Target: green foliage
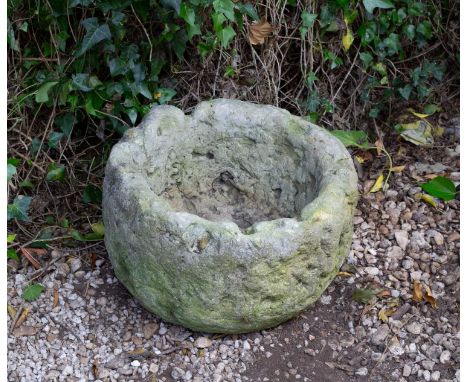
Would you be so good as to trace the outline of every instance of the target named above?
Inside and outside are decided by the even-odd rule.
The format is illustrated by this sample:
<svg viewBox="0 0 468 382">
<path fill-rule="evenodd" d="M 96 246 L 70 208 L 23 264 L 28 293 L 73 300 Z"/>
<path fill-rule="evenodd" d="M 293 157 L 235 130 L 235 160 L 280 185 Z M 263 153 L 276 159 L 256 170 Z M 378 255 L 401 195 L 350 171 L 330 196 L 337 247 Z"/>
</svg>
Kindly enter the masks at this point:
<svg viewBox="0 0 468 382">
<path fill-rule="evenodd" d="M 456 188 L 453 182 L 449 179 L 445 177 L 439 176 L 421 185 L 422 189 L 431 195 L 436 197 L 445 201 L 449 201 L 455 198 L 457 193 Z"/>
<path fill-rule="evenodd" d="M 23 299 L 29 302 L 37 299 L 45 289 L 44 285 L 37 283 L 35 283 L 30 285 L 25 288 L 22 294 Z"/>
<path fill-rule="evenodd" d="M 7 205 L 7 220 L 16 219 L 23 221 L 29 221 L 28 211 L 32 199 L 28 196 L 19 195 L 15 197 L 14 202 Z"/>
<path fill-rule="evenodd" d="M 434 38 L 434 30 L 438 28 L 441 11 L 433 4 L 416 0 L 363 0 L 361 8 L 357 1 L 345 0 L 323 1 L 318 16 L 302 11 L 303 24 L 300 28 L 300 36 L 304 38 L 310 25 L 316 20 L 315 25 L 323 41 L 331 40 L 337 35 L 343 36 L 343 45 L 341 53 L 335 49 L 321 49 L 323 60 L 329 64 L 329 70 L 335 71 L 341 68 L 348 54 L 352 60 L 353 49 L 348 50 L 349 46 L 345 46 L 345 42 L 355 47 L 359 45 L 358 64 L 367 75 L 367 80 L 363 89 L 360 93 L 361 99 L 367 107 L 368 115 L 373 118 L 378 118 L 387 105 L 394 100 L 417 101 L 425 104 L 432 97 L 435 85 L 443 80 L 445 73 L 445 66 L 439 62 L 425 60 L 421 63 L 417 60 L 406 63 L 404 69 L 397 66 L 399 62 L 403 62 L 430 46 Z M 320 80 L 317 84 L 309 89 L 309 99 L 306 104 L 313 104 L 312 113 L 326 114 L 330 109 L 325 101 L 318 100 L 315 91 Z"/>
<path fill-rule="evenodd" d="M 82 195 L 82 200 L 83 202 L 88 204 L 92 203 L 100 205 L 102 201 L 102 190 L 92 185 L 87 185 L 84 190 L 83 197 Z"/>
<path fill-rule="evenodd" d="M 355 147 L 366 150 L 372 148 L 372 146 L 366 133 L 362 131 L 354 130 L 345 131 L 341 130 L 334 130 L 330 133 L 341 141 L 345 147 Z"/>
</svg>

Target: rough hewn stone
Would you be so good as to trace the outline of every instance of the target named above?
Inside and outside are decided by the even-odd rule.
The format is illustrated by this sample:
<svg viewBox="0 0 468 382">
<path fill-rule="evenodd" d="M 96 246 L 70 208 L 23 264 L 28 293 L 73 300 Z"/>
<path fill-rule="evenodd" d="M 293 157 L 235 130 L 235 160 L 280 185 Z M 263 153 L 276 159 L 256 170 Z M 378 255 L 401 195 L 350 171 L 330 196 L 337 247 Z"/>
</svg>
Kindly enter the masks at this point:
<svg viewBox="0 0 468 382">
<path fill-rule="evenodd" d="M 123 139 L 113 149 L 107 165 L 104 186 L 103 212 L 106 229 L 106 245 L 117 276 L 136 298 L 148 309 L 166 320 L 198 331 L 231 333 L 252 331 L 274 326 L 296 315 L 315 301 L 332 280 L 347 254 L 352 234 L 352 217 L 357 198 L 357 177 L 350 157 L 343 145 L 325 130 L 278 108 L 230 100 L 216 100 L 201 103 L 190 116 L 171 106 L 154 107 L 138 128 L 128 130 Z"/>
</svg>

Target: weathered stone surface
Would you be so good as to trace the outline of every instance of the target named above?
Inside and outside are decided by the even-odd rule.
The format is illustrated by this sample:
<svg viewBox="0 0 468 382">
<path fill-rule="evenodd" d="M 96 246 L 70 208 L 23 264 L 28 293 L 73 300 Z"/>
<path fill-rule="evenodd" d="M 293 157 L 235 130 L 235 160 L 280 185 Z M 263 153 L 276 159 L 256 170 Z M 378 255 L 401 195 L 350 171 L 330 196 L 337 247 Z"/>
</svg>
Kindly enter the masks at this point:
<svg viewBox="0 0 468 382">
<path fill-rule="evenodd" d="M 343 145 L 325 130 L 277 108 L 230 100 L 215 100 L 201 103 L 190 117 L 171 105 L 153 108 L 138 128 L 130 129 L 113 149 L 107 164 L 104 186 L 103 214 L 106 227 L 106 245 L 117 276 L 135 297 L 148 309 L 166 320 L 198 331 L 231 333 L 252 331 L 274 326 L 296 315 L 314 302 L 333 279 L 347 254 L 352 234 L 352 217 L 357 198 L 357 178 L 351 158 Z"/>
</svg>

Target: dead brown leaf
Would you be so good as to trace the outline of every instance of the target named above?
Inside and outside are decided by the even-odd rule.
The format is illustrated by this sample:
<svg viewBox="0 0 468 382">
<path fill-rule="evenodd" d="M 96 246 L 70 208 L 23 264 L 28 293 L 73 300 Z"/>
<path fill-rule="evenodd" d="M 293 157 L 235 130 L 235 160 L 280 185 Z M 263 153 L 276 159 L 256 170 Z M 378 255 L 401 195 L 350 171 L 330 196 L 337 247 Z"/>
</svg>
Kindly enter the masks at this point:
<svg viewBox="0 0 468 382">
<path fill-rule="evenodd" d="M 30 311 L 30 309 L 29 307 L 25 307 L 22 312 L 15 325 L 15 327 L 19 327 L 23 324 L 27 317 Z"/>
<path fill-rule="evenodd" d="M 250 24 L 249 29 L 249 40 L 252 45 L 258 45 L 264 43 L 267 36 L 274 31 L 274 28 L 267 22 L 264 16 L 261 20 Z"/>
<path fill-rule="evenodd" d="M 387 297 L 391 296 L 391 292 L 388 290 L 385 289 L 376 294 L 377 297 Z"/>
<path fill-rule="evenodd" d="M 391 170 L 391 171 L 395 173 L 399 173 L 403 172 L 406 166 L 407 165 L 402 165 L 400 166 L 393 166 Z"/>
<path fill-rule="evenodd" d="M 39 261 L 34 257 L 34 254 L 39 256 L 42 255 L 47 252 L 45 249 L 33 248 L 26 248 L 24 247 L 20 249 L 21 254 L 28 260 L 35 269 L 40 269 L 41 265 Z"/>
<path fill-rule="evenodd" d="M 54 308 L 58 305 L 59 301 L 59 297 L 58 290 L 57 288 L 54 288 L 53 299 L 53 306 Z"/>
<path fill-rule="evenodd" d="M 383 140 L 379 139 L 375 142 L 376 151 L 377 149 L 377 153 L 379 156 L 384 149 L 384 146 L 382 141 Z"/>
<path fill-rule="evenodd" d="M 413 286 L 413 295 L 412 297 L 414 301 L 418 302 L 422 301 L 423 298 L 422 285 L 420 282 L 416 281 L 414 281 Z"/>
<path fill-rule="evenodd" d="M 378 316 L 381 321 L 385 323 L 388 322 L 390 316 L 391 316 L 395 313 L 397 309 L 396 307 L 393 307 L 389 309 L 383 308 L 379 310 Z"/>
<path fill-rule="evenodd" d="M 425 286 L 425 293 L 423 296 L 423 297 L 425 301 L 430 303 L 430 304 L 433 309 L 437 309 L 438 307 L 436 298 L 434 298 L 429 287 L 427 286 Z"/>
</svg>

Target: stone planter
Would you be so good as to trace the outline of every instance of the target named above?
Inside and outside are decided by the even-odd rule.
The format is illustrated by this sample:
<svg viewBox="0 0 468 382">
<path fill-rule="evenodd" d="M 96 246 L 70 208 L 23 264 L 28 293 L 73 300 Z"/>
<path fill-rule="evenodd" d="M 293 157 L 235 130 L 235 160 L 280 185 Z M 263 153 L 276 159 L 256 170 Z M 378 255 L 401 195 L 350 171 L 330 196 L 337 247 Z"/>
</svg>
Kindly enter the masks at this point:
<svg viewBox="0 0 468 382">
<path fill-rule="evenodd" d="M 219 100 L 200 103 L 190 117 L 175 107 L 163 106 L 153 108 L 138 128 L 130 129 L 112 151 L 107 165 L 104 186 L 103 212 L 106 229 L 105 241 L 116 275 L 142 305 L 165 320 L 202 332 L 237 333 L 253 331 L 274 326 L 296 315 L 311 305 L 321 294 L 335 276 L 347 254 L 352 234 L 352 217 L 358 195 L 357 178 L 352 161 L 345 147 L 325 130 L 278 108 L 231 100 Z"/>
</svg>

